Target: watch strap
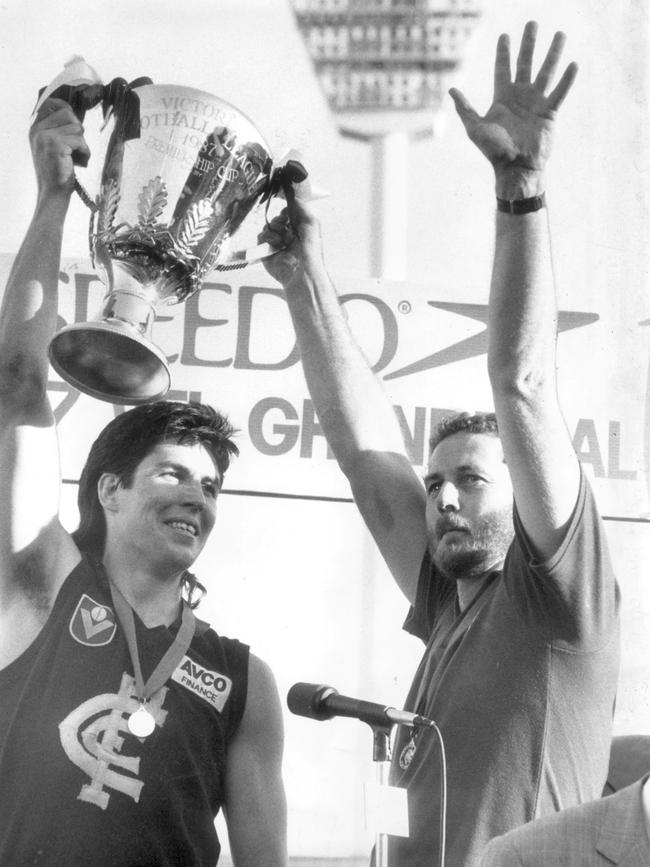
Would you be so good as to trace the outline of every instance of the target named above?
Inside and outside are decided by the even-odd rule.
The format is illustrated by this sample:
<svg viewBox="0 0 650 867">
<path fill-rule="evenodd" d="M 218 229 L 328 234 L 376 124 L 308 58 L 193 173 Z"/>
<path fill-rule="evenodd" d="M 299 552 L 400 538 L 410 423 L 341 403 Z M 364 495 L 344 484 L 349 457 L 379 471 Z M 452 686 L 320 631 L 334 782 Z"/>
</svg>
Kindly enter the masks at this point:
<svg viewBox="0 0 650 867">
<path fill-rule="evenodd" d="M 497 209 L 501 212 L 508 213 L 512 215 L 521 215 L 537 211 L 546 206 L 545 194 L 543 192 L 541 195 L 528 198 L 512 200 L 497 198 Z"/>
</svg>

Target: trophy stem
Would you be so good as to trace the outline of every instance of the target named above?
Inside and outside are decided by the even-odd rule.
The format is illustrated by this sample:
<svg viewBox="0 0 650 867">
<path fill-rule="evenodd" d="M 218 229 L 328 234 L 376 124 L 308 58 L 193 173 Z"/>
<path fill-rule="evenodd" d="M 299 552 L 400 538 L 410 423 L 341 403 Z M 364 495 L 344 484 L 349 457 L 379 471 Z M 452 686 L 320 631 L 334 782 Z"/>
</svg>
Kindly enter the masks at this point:
<svg viewBox="0 0 650 867">
<path fill-rule="evenodd" d="M 101 318 L 106 322 L 114 323 L 119 327 L 129 326 L 142 336 L 150 340 L 151 331 L 156 312 L 155 307 L 142 293 L 128 288 L 114 288 L 105 296 L 101 313 Z"/>
</svg>

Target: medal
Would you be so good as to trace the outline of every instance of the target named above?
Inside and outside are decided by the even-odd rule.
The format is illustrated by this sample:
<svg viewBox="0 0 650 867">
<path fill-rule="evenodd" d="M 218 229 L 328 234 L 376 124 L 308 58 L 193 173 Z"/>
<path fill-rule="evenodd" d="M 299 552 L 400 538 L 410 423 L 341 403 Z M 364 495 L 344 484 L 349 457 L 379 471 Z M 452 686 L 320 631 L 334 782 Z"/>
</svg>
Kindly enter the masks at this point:
<svg viewBox="0 0 650 867">
<path fill-rule="evenodd" d="M 150 735 L 155 729 L 156 724 L 153 716 L 141 705 L 128 719 L 127 724 L 130 732 L 140 738 L 144 738 Z"/>
<path fill-rule="evenodd" d="M 156 666 L 146 682 L 144 681 L 138 652 L 134 615 L 133 610 L 118 588 L 109 581 L 112 599 L 119 624 L 124 632 L 134 671 L 135 691 L 140 706 L 127 718 L 127 726 L 130 733 L 139 738 L 146 738 L 154 732 L 156 727 L 156 718 L 146 707 L 146 703 L 166 682 L 172 674 L 190 646 L 196 627 L 196 622 L 193 612 L 187 603 L 182 602 L 182 615 L 180 627 L 172 643 Z"/>
<path fill-rule="evenodd" d="M 414 732 L 412 733 L 409 741 L 400 753 L 399 761 L 399 765 L 402 770 L 406 770 L 410 765 L 417 748 Z"/>
</svg>

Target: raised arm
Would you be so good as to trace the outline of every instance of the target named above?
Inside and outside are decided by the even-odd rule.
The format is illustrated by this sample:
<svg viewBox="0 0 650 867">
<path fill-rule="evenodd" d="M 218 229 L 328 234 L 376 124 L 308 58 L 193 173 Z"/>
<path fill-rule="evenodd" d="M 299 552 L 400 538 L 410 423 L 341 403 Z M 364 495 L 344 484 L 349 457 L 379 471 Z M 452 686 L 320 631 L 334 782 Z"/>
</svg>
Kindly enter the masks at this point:
<svg viewBox="0 0 650 867">
<path fill-rule="evenodd" d="M 310 208 L 295 199 L 289 191 L 289 206 L 260 238 L 284 248 L 266 261 L 267 271 L 284 286 L 296 333 L 306 379 L 323 430 L 341 468 L 350 481 L 355 500 L 396 581 L 410 601 L 414 600 L 418 574 L 426 544 L 424 490 L 405 453 L 402 435 L 391 404 L 351 334 L 334 287 L 324 265 L 319 225 Z"/>
<path fill-rule="evenodd" d="M 511 76 L 509 39 L 502 34 L 497 47 L 493 105 L 481 118 L 457 89 L 450 92 L 470 138 L 494 166 L 499 207 L 496 217 L 496 245 L 490 296 L 488 365 L 500 434 L 513 483 L 516 505 L 527 533 L 540 559 L 549 558 L 557 549 L 577 501 L 580 469 L 558 404 L 555 367 L 557 315 L 547 213 L 539 198 L 546 192 L 544 171 L 550 154 L 556 114 L 577 75 L 577 65 L 570 63 L 554 89 L 547 93 L 560 59 L 566 36 L 557 32 L 535 79 L 531 77 L 537 25 L 529 21 L 524 31 L 513 80 Z"/>
<path fill-rule="evenodd" d="M 282 715 L 276 685 L 270 669 L 258 658 L 252 655 L 249 659 L 248 687 L 245 711 L 238 731 L 228 750 L 227 763 L 225 814 L 234 867 L 287 867 L 286 838 L 286 802 L 281 776 L 283 741 Z"/>
<path fill-rule="evenodd" d="M 55 327 L 57 312 L 57 286 L 63 224 L 74 182 L 72 153 L 87 154 L 80 124 L 65 102 L 50 100 L 43 105 L 30 135 L 38 184 L 38 196 L 34 216 L 14 264 L 4 295 L 0 319 L 0 484 L 4 493 L 0 510 L 0 615 L 3 619 L 2 643 L 18 647 L 9 634 L 21 629 L 20 621 L 9 616 L 32 608 L 46 609 L 58 586 L 79 556 L 74 545 L 57 520 L 60 488 L 58 452 L 55 429 L 46 391 L 48 375 L 47 346 Z"/>
</svg>

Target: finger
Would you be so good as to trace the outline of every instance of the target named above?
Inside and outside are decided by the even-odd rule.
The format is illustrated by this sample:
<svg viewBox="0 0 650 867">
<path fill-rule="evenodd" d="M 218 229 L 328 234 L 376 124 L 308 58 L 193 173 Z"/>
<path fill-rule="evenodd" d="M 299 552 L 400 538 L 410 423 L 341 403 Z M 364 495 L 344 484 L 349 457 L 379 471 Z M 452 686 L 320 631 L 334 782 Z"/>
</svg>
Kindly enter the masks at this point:
<svg viewBox="0 0 650 867">
<path fill-rule="evenodd" d="M 494 86 L 495 96 L 500 93 L 510 84 L 511 78 L 510 40 L 508 34 L 501 34 L 497 43 L 494 73 Z"/>
<path fill-rule="evenodd" d="M 555 34 L 545 59 L 538 73 L 534 84 L 535 88 L 543 92 L 545 91 L 554 75 L 558 65 L 566 40 L 566 35 L 560 31 Z"/>
<path fill-rule="evenodd" d="M 32 125 L 32 129 L 41 131 L 54 130 L 64 134 L 70 132 L 83 133 L 84 127 L 69 106 L 65 106 L 51 111 L 50 113 L 39 119 Z"/>
<path fill-rule="evenodd" d="M 285 245 L 285 235 L 280 231 L 276 231 L 270 225 L 262 228 L 262 229 L 258 235 L 258 243 L 269 243 L 272 247 L 280 248 Z"/>
<path fill-rule="evenodd" d="M 456 88 L 450 88 L 449 94 L 454 102 L 455 109 L 465 127 L 480 117 L 471 105 L 465 96 Z"/>
<path fill-rule="evenodd" d="M 289 224 L 289 218 L 285 208 L 282 213 L 274 216 L 273 218 L 265 223 L 266 227 L 279 233 L 283 231 Z"/>
<path fill-rule="evenodd" d="M 286 210 L 289 216 L 289 227 L 297 238 L 301 238 L 301 227 L 312 224 L 315 220 L 315 216 L 313 211 L 308 204 L 299 198 L 296 193 L 296 184 L 290 183 L 285 188 L 285 193 L 287 202 L 287 206 Z"/>
<path fill-rule="evenodd" d="M 282 211 L 266 223 L 262 230 L 264 234 L 272 236 L 276 244 L 286 242 L 287 236 L 293 236 L 293 231 L 291 225 L 289 214 L 289 210 L 286 206 Z"/>
<path fill-rule="evenodd" d="M 272 219 L 268 221 L 267 225 L 276 226 L 280 229 L 288 224 L 289 220 L 288 209 L 284 208 L 279 214 L 275 215 Z"/>
<path fill-rule="evenodd" d="M 297 197 L 295 186 L 291 183 L 291 188 L 285 190 L 287 197 L 287 211 L 289 215 L 290 227 L 297 238 L 301 238 L 303 234 L 301 230 L 317 223 L 317 219 L 315 213 L 310 204 Z"/>
<path fill-rule="evenodd" d="M 578 72 L 578 64 L 572 61 L 567 67 L 556 87 L 548 96 L 548 105 L 551 110 L 557 110 L 565 99 L 575 80 Z"/>
<path fill-rule="evenodd" d="M 515 82 L 518 83 L 530 83 L 531 79 L 533 57 L 538 27 L 536 21 L 529 21 L 524 28 L 517 64 Z"/>
<path fill-rule="evenodd" d="M 40 140 L 44 142 L 56 142 L 68 147 L 73 151 L 89 155 L 90 152 L 83 135 L 83 127 L 75 117 L 70 121 L 65 115 L 59 120 L 62 121 L 49 123 L 49 117 L 42 123 L 30 130 L 30 139 L 35 142 Z"/>
<path fill-rule="evenodd" d="M 265 226 L 263 230 L 268 231 L 280 236 L 285 232 L 288 225 L 286 222 L 282 222 L 272 221 Z"/>
<path fill-rule="evenodd" d="M 65 100 L 55 97 L 48 97 L 40 106 L 37 114 L 45 116 L 50 113 L 64 107 L 70 107 L 69 103 Z"/>
<path fill-rule="evenodd" d="M 287 204 L 287 211 L 289 218 L 289 227 L 297 236 L 299 233 L 299 228 L 304 219 L 304 210 L 298 202 L 296 195 L 295 188 L 293 183 L 287 183 L 284 188 Z"/>
<path fill-rule="evenodd" d="M 79 122 L 76 116 L 68 103 L 62 100 L 55 100 L 51 99 L 46 101 L 39 109 L 34 121 L 33 125 L 39 124 L 44 127 L 48 127 L 61 125 L 65 123 Z"/>
<path fill-rule="evenodd" d="M 78 135 L 76 143 L 72 141 L 72 155 L 74 164 L 81 167 L 87 167 L 91 152 L 83 137 Z"/>
<path fill-rule="evenodd" d="M 43 125 L 39 125 L 38 133 L 45 136 L 62 140 L 76 137 L 83 138 L 83 127 L 76 119 L 71 121 L 63 117 L 59 123 L 47 123 L 47 119 Z"/>
<path fill-rule="evenodd" d="M 296 196 L 295 189 L 293 182 L 288 180 L 283 183 L 283 189 L 285 197 L 287 204 L 287 211 L 290 216 L 292 211 L 292 206 L 295 201 Z"/>
</svg>

